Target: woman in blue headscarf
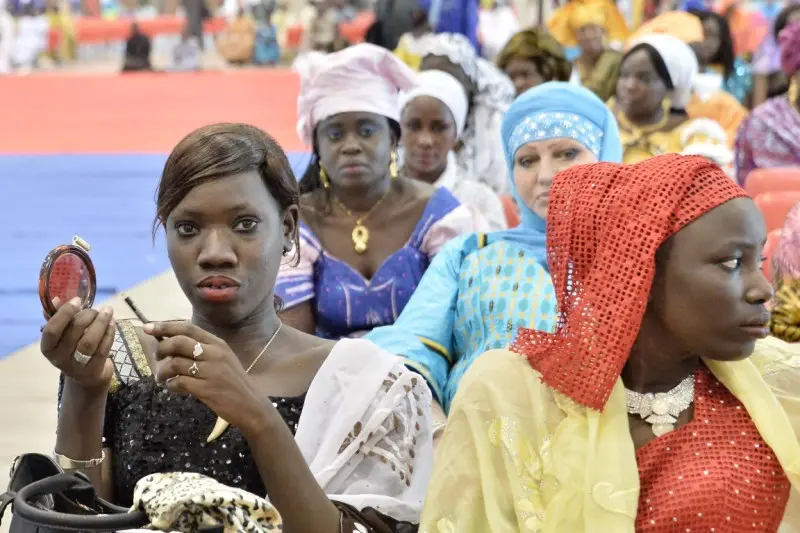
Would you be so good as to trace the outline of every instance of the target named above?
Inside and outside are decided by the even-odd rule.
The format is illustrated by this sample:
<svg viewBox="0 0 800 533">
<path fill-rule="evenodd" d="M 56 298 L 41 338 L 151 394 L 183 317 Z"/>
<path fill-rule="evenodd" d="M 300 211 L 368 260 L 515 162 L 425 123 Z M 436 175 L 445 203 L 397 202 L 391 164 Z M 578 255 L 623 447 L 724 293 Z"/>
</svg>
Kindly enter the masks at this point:
<svg viewBox="0 0 800 533">
<path fill-rule="evenodd" d="M 589 90 L 565 82 L 549 82 L 528 90 L 516 99 L 504 116 L 501 128 L 502 140 L 513 193 L 522 213 L 521 225 L 515 229 L 485 234 L 472 234 L 455 239 L 443 248 L 430 265 L 406 307 L 393 325 L 373 330 L 367 337 L 381 347 L 406 358 L 407 365 L 425 377 L 439 402 L 447 410 L 456 392 L 460 380 L 475 358 L 486 351 L 509 345 L 520 326 L 550 331 L 556 318 L 555 299 L 546 261 L 545 224 L 550 187 L 556 173 L 574 165 L 604 161 L 621 162 L 622 150 L 616 120 L 602 101 Z"/>
</svg>

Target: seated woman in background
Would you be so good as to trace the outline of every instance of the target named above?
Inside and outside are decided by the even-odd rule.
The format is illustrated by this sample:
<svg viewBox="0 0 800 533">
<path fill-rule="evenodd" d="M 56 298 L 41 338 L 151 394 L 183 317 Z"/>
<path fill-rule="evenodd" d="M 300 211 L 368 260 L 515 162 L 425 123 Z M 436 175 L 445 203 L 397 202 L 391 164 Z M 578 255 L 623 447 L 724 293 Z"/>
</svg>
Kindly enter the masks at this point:
<svg viewBox="0 0 800 533">
<path fill-rule="evenodd" d="M 600 4 L 593 3 L 577 5 L 572 11 L 570 25 L 580 50 L 580 56 L 575 60 L 571 81 L 580 84 L 593 92 L 604 101 L 615 95 L 622 53 L 607 46 L 604 26 L 605 22 L 605 14 Z"/>
<path fill-rule="evenodd" d="M 604 33 L 609 40 L 609 44 L 614 48 L 621 48 L 622 44 L 628 39 L 630 33 L 625 19 L 614 1 L 610 0 L 573 0 L 563 4 L 555 11 L 547 22 L 547 28 L 558 41 L 566 48 L 571 51 L 579 52 L 578 48 L 579 44 L 573 24 L 576 11 L 587 8 L 595 11 L 599 11 L 602 15 Z"/>
<path fill-rule="evenodd" d="M 268 498 L 281 514 L 286 532 L 300 533 L 351 531 L 386 533 L 406 530 L 397 520 L 417 522 L 432 465 L 430 394 L 422 379 L 403 367 L 401 360 L 364 340 L 325 341 L 283 325 L 277 315 L 274 283 L 280 265 L 297 246 L 299 188 L 285 154 L 271 137 L 255 127 L 239 124 L 218 124 L 197 129 L 178 144 L 166 162 L 158 190 L 156 227 L 164 227 L 171 266 L 192 308 L 191 322 L 150 322 L 139 328 L 131 321 L 114 322 L 111 309 L 80 311 L 74 302 L 64 302 L 42 330 L 41 351 L 62 373 L 55 458 L 64 469 L 85 471 L 103 497 L 130 506 L 138 480 L 153 473 L 190 472 L 206 475 L 225 485 Z M 357 386 L 342 388 L 345 381 Z"/>
<path fill-rule="evenodd" d="M 719 14 L 709 11 L 692 10 L 688 12 L 699 18 L 703 25 L 703 41 L 697 44 L 695 49 L 700 65 L 701 72 L 707 71 L 722 75 L 724 89 L 735 97 L 739 102 L 744 103 L 748 101 L 751 94 L 753 82 L 752 73 L 749 64 L 740 57 L 735 56 L 732 36 L 727 20 Z"/>
<path fill-rule="evenodd" d="M 713 531 L 776 533 L 782 525 L 795 532 L 800 522 L 800 349 L 769 337 L 767 309 L 773 290 L 761 272 L 761 257 L 766 231 L 762 216 L 748 195 L 714 165 L 701 158 L 666 155 L 634 165 L 600 164 L 577 166 L 558 175 L 552 188 L 547 231 L 547 251 L 560 315 L 555 333 L 521 329 L 512 348 L 483 354 L 464 377 L 451 409 L 423 512 L 421 531 L 426 533 L 593 532 Z"/>
<path fill-rule="evenodd" d="M 800 166 L 800 90 L 800 21 L 790 24 L 782 30 L 779 36 L 779 42 L 781 49 L 781 66 L 791 82 L 789 91 L 784 95 L 774 97 L 757 107 L 743 124 L 738 134 L 736 142 L 736 178 L 742 186 L 751 172 L 756 168 L 793 167 Z"/>
<path fill-rule="evenodd" d="M 440 70 L 450 74 L 461 82 L 468 95 L 469 107 L 467 122 L 456 153 L 457 163 L 463 175 L 487 185 L 498 194 L 504 194 L 506 186 L 506 169 L 502 157 L 502 147 L 499 130 L 503 114 L 514 99 L 515 93 L 511 81 L 490 62 L 477 56 L 475 49 L 468 39 L 460 34 L 442 33 L 428 36 L 421 44 L 422 63 L 419 70 Z"/>
<path fill-rule="evenodd" d="M 800 21 L 800 4 L 796 3 L 786 6 L 776 16 L 771 30 L 758 50 L 753 56 L 752 65 L 754 76 L 753 101 L 752 107 L 757 107 L 768 99 L 785 93 L 788 89 L 789 83 L 781 68 L 780 59 L 780 49 L 776 38 L 789 23 Z"/>
<path fill-rule="evenodd" d="M 302 81 L 298 103 L 298 131 L 304 142 L 313 147 L 314 158 L 301 182 L 299 262 L 282 266 L 275 290 L 283 302 L 282 318 L 296 329 L 330 339 L 361 335 L 379 326 L 392 324 L 405 306 L 435 253 L 454 236 L 487 228 L 484 216 L 461 204 L 446 188 L 435 188 L 423 182 L 400 175 L 396 153 L 400 133 L 398 92 L 412 89 L 415 73 L 387 50 L 368 44 L 360 44 L 322 58 L 321 64 L 311 65 Z"/>
<path fill-rule="evenodd" d="M 528 91 L 514 102 L 504 117 L 502 132 L 507 162 L 511 176 L 510 186 L 522 212 L 522 225 L 509 231 L 464 236 L 448 244 L 433 261 L 412 298 L 394 325 L 374 330 L 367 338 L 391 352 L 404 356 L 409 367 L 425 376 L 436 398 L 447 411 L 450 406 L 462 376 L 480 355 L 487 350 L 509 346 L 520 326 L 550 331 L 557 312 L 545 254 L 545 227 L 550 186 L 556 173 L 572 166 L 600 161 L 621 161 L 621 147 L 616 122 L 605 104 L 586 89 L 562 82 L 550 82 Z"/>
<path fill-rule="evenodd" d="M 485 217 L 491 231 L 505 229 L 507 224 L 502 204 L 497 194 L 486 185 L 462 174 L 456 162 L 454 150 L 464 130 L 468 109 L 467 95 L 462 85 L 451 75 L 442 71 L 430 70 L 419 73 L 416 78 L 416 86 L 403 97 L 401 117 L 401 146 L 403 150 L 403 160 L 400 172 L 406 177 L 423 181 L 437 187 L 446 187 L 463 204 L 473 208 Z"/>
<path fill-rule="evenodd" d="M 676 38 L 666 34 L 652 34 L 634 41 L 623 59 L 615 97 L 608 101 L 619 123 L 624 152 L 623 159 L 624 163 L 635 163 L 656 156 L 669 153 L 681 153 L 698 147 L 693 145 L 699 139 L 704 145 L 711 144 L 724 149 L 727 142 L 724 131 L 709 122 L 694 124 L 686 113 L 686 107 L 692 95 L 692 84 L 697 73 L 698 65 L 695 55 L 691 48 Z M 716 160 L 717 152 L 708 152 L 701 154 Z M 683 135 L 687 131 L 692 132 L 691 136 Z"/>
<path fill-rule="evenodd" d="M 497 57 L 497 64 L 513 82 L 517 95 L 520 95 L 529 89 L 544 83 L 552 81 L 569 81 L 573 67 L 566 58 L 564 50 L 557 40 L 545 30 L 540 28 L 531 28 L 517 33 L 511 38 Z"/>
<path fill-rule="evenodd" d="M 699 73 L 700 56 L 708 55 L 705 51 L 712 42 L 706 41 L 704 25 L 700 18 L 690 13 L 679 11 L 672 11 L 660 15 L 641 26 L 632 37 L 629 47 L 646 37 L 657 34 L 671 35 L 691 47 L 698 62 L 698 71 L 692 83 L 690 99 L 684 108 L 690 119 L 706 118 L 718 123 L 726 133 L 728 146 L 732 148 L 737 130 L 748 114 L 748 110 L 730 93 L 725 90 L 723 77 L 715 73 Z"/>
</svg>

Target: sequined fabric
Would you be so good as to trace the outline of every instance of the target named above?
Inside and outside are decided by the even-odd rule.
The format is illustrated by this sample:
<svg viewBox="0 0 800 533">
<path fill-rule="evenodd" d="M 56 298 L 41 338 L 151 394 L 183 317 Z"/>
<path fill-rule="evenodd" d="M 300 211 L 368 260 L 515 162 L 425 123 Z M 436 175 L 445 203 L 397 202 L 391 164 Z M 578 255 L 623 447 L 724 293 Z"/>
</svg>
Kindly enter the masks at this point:
<svg viewBox="0 0 800 533">
<path fill-rule="evenodd" d="M 762 438 L 744 406 L 703 366 L 695 376 L 695 408 L 693 420 L 677 430 L 653 440 L 636 452 L 640 474 L 641 489 L 636 525 L 636 533 L 699 532 L 738 533 L 749 531 L 772 533 L 778 531 L 791 488 L 789 481 L 775 455 Z"/>
<path fill-rule="evenodd" d="M 264 495 L 266 491 L 244 436 L 236 427 L 229 427 L 220 438 L 210 443 L 205 443 L 216 422 L 217 416 L 201 402 L 191 396 L 174 394 L 155 383 L 132 322 L 119 320 L 111 355 L 116 368 L 107 402 L 103 435 L 104 446 L 112 449 L 112 466 L 115 501 L 121 505 L 131 505 L 136 483 L 145 476 L 155 473 L 184 472 L 203 474 L 231 487 L 242 489 L 257 495 Z M 305 395 L 291 398 L 271 398 L 272 402 L 294 436 L 297 429 L 305 399 Z M 62 375 L 59 390 L 59 409 L 63 385 Z"/>
<path fill-rule="evenodd" d="M 231 487 L 240 488 L 257 495 L 264 495 L 266 490 L 245 439 L 237 428 L 231 427 L 218 439 L 211 443 L 205 443 L 216 421 L 216 415 L 198 400 L 192 397 L 170 393 L 149 377 L 123 388 L 110 396 L 106 414 L 106 443 L 113 451 L 113 474 L 115 501 L 122 505 L 131 505 L 135 485 L 142 478 L 152 473 L 187 472 L 203 474 Z M 274 398 L 273 402 L 294 435 L 302 409 L 304 397 L 291 398 Z"/>
<path fill-rule="evenodd" d="M 666 239 L 700 216 L 726 202 L 747 195 L 720 168 L 701 157 L 670 154 L 653 158 L 632 166 L 602 163 L 572 167 L 558 175 L 551 191 L 547 228 L 547 255 L 556 294 L 559 317 L 555 334 L 522 328 L 511 350 L 527 356 L 532 366 L 541 373 L 546 384 L 581 404 L 597 410 L 603 409 L 629 355 L 642 320 L 655 271 L 655 253 Z"/>
</svg>

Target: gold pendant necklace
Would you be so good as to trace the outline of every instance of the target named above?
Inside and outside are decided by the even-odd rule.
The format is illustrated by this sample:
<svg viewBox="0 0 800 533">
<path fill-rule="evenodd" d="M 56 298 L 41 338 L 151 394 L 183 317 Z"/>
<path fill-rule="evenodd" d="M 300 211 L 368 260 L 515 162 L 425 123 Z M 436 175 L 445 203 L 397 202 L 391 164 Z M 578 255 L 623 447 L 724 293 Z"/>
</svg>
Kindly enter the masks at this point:
<svg viewBox="0 0 800 533">
<path fill-rule="evenodd" d="M 207 438 L 207 443 L 213 442 L 215 440 L 224 433 L 229 426 L 228 422 L 220 417 L 217 417 L 217 420 L 211 433 Z M 278 327 L 261 351 L 245 371 L 245 375 L 249 373 L 267 350 L 280 332 L 283 324 L 281 322 Z"/>
<path fill-rule="evenodd" d="M 355 226 L 352 231 L 351 236 L 355 252 L 360 255 L 364 254 L 367 251 L 370 234 L 369 229 L 363 224 L 366 220 L 376 209 L 388 195 L 391 191 L 391 184 L 382 197 L 364 214 L 356 218 L 355 222 Z M 331 196 L 338 205 L 341 210 L 345 212 L 348 217 L 354 216 L 351 210 L 346 207 L 332 192 Z"/>
</svg>

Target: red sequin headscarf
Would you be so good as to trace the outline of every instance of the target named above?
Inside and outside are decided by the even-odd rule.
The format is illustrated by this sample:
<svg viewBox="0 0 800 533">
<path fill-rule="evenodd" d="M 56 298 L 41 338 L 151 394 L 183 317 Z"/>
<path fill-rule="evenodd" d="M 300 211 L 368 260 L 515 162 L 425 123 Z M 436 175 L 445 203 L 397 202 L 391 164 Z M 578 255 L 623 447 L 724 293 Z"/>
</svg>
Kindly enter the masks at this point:
<svg viewBox="0 0 800 533">
<path fill-rule="evenodd" d="M 640 328 L 655 272 L 655 255 L 662 243 L 686 225 L 711 210 L 732 199 L 748 196 L 720 168 L 701 157 L 670 154 L 653 158 L 634 165 L 603 163 L 573 167 L 557 175 L 550 196 L 547 226 L 547 257 L 556 292 L 559 314 L 555 334 L 521 328 L 511 350 L 527 356 L 533 368 L 540 372 L 545 383 L 579 403 L 596 410 L 603 409 L 627 360 Z"/>
</svg>

